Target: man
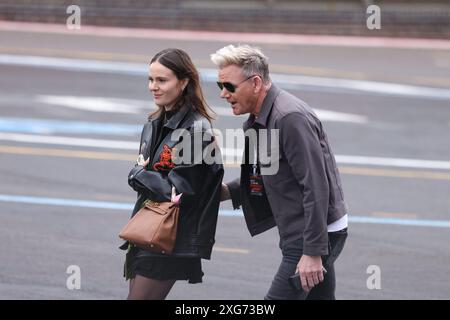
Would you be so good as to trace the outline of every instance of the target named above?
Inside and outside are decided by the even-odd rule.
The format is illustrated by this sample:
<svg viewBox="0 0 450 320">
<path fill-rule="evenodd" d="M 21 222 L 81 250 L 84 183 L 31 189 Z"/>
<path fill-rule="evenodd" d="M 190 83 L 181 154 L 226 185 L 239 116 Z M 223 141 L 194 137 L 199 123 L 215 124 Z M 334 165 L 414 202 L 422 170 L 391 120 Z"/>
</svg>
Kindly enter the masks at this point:
<svg viewBox="0 0 450 320">
<path fill-rule="evenodd" d="M 235 46 L 229 45 L 211 55 L 211 59 L 219 68 L 219 80 L 218 85 L 221 90 L 220 96 L 230 102 L 234 115 L 251 114 L 243 126 L 245 132 L 251 131 L 262 132 L 276 131 L 278 139 L 267 138 L 270 161 L 269 166 L 276 167 L 276 172 L 268 170 L 264 173 L 267 166 L 260 161 L 262 147 L 259 134 L 247 136 L 256 136 L 257 141 L 245 141 L 244 163 L 241 167 L 241 177 L 222 186 L 222 200 L 231 199 L 235 210 L 242 205 L 247 226 L 252 236 L 263 232 L 277 225 L 280 237 L 280 247 L 284 256 L 265 299 L 313 299 L 335 299 L 335 281 L 334 262 L 342 249 L 347 235 L 347 208 L 344 201 L 339 173 L 325 133 L 321 123 L 310 107 L 304 102 L 272 84 L 270 79 L 267 58 L 259 49 L 246 45 Z M 247 161 L 255 150 L 256 145 L 256 161 Z M 288 280 L 298 272 L 299 277 Z"/>
</svg>

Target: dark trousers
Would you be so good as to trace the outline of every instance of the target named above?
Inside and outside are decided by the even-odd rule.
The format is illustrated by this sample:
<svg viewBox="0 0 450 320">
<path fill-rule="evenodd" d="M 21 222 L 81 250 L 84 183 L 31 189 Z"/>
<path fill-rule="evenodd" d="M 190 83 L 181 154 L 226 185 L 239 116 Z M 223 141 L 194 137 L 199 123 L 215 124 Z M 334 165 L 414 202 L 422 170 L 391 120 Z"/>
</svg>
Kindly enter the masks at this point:
<svg viewBox="0 0 450 320">
<path fill-rule="evenodd" d="M 282 252 L 283 257 L 281 263 L 270 288 L 265 298 L 267 300 L 335 300 L 335 291 L 336 285 L 334 263 L 343 249 L 347 236 L 347 229 L 336 232 L 328 233 L 329 239 L 329 255 L 322 257 L 323 265 L 328 272 L 324 275 L 324 281 L 315 286 L 309 293 L 297 290 L 289 282 L 289 277 L 295 273 L 297 265 L 303 253 L 303 243 L 302 239 L 293 242 L 283 247 Z"/>
</svg>

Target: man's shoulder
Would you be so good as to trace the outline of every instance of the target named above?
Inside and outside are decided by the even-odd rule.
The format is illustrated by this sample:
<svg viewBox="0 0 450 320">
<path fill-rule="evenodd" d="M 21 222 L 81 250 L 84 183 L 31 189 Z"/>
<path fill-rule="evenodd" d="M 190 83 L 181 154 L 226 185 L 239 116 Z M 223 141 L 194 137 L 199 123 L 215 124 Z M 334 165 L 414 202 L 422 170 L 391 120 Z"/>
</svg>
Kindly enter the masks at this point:
<svg viewBox="0 0 450 320">
<path fill-rule="evenodd" d="M 317 117 L 312 109 L 306 102 L 286 91 L 280 89 L 280 92 L 274 102 L 271 118 L 276 122 L 277 122 L 285 117 L 290 114 L 294 114 L 301 115 L 307 118 L 317 118 Z"/>
</svg>

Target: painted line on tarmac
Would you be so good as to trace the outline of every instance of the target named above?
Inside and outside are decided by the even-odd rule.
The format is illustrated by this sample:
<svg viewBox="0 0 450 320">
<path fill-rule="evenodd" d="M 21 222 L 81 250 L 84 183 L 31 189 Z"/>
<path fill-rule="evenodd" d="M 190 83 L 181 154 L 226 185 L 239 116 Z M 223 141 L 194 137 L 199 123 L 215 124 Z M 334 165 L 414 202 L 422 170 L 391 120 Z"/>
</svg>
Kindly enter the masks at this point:
<svg viewBox="0 0 450 320">
<path fill-rule="evenodd" d="M 134 161 L 137 159 L 137 155 L 115 153 L 103 152 L 88 151 L 70 150 L 43 148 L 30 148 L 24 147 L 4 146 L 0 146 L 0 153 L 13 154 L 27 155 L 34 156 L 55 157 L 74 158 L 81 158 L 95 160 L 101 160 L 124 161 Z"/>
<path fill-rule="evenodd" d="M 351 36 L 321 35 L 313 35 L 269 33 L 229 32 L 179 30 L 136 28 L 110 27 L 83 25 L 81 29 L 77 30 L 69 30 L 65 24 L 1 21 L 0 30 L 18 32 L 61 34 L 68 36 L 91 36 L 129 38 L 154 39 L 185 41 L 200 41 L 211 42 L 242 43 L 277 44 L 319 46 L 356 47 L 379 48 L 426 49 L 433 49 L 450 50 L 450 41 L 441 39 L 425 39 Z"/>
<path fill-rule="evenodd" d="M 381 177 L 404 178 L 411 179 L 420 179 L 441 180 L 445 180 L 450 181 L 450 173 L 435 172 L 429 171 L 421 171 L 399 170 L 377 169 L 371 168 L 355 167 L 339 166 L 339 171 L 341 174 L 352 175 L 372 176 Z"/>
<path fill-rule="evenodd" d="M 450 221 L 446 220 L 433 220 L 411 219 L 387 218 L 368 217 L 360 216 L 349 216 L 349 222 L 353 223 L 376 224 L 400 225 L 405 226 L 433 227 L 446 228 L 450 228 Z"/>
<path fill-rule="evenodd" d="M 293 89 L 305 89 L 305 86 L 320 88 L 326 91 L 338 89 L 359 92 L 364 92 L 377 94 L 445 100 L 450 100 L 450 89 L 415 86 L 384 82 L 360 80 L 305 76 L 272 73 L 271 77 L 273 81 L 282 87 Z M 34 56 L 21 56 L 0 54 L 0 65 L 12 65 L 63 70 L 87 72 L 96 72 L 118 74 L 143 77 L 147 77 L 147 67 L 146 63 L 115 62 L 107 61 L 58 58 Z M 208 68 L 199 68 L 200 75 L 203 81 L 214 83 L 217 81 L 217 70 Z"/>
<path fill-rule="evenodd" d="M 96 59 L 105 61 L 136 62 L 148 62 L 148 55 L 142 55 L 92 51 L 70 51 L 58 49 L 17 47 L 6 47 L 0 46 L 0 53 L 5 54 L 43 56 L 77 59 Z M 369 80 L 370 75 L 366 73 L 358 71 L 341 70 L 313 66 L 293 65 L 288 65 L 272 63 L 270 69 L 272 73 L 289 74 L 296 74 L 312 76 L 325 77 L 360 80 Z M 406 78 L 398 77 L 394 78 L 388 77 L 388 82 L 401 83 L 406 83 L 419 86 L 428 86 L 440 88 L 444 86 L 450 87 L 450 79 L 443 77 L 432 76 L 434 77 L 415 76 Z M 193 59 L 194 64 L 199 67 L 206 67 L 210 65 L 210 60 L 202 59 Z M 432 56 L 438 56 L 434 59 L 440 62 L 435 64 L 437 67 L 446 68 L 445 58 L 441 58 L 441 55 L 435 54 Z"/>
<path fill-rule="evenodd" d="M 144 100 L 118 99 L 113 99 L 105 97 L 68 96 L 43 95 L 39 95 L 34 98 L 36 102 L 65 107 L 94 112 L 101 112 L 124 113 L 135 114 L 144 113 L 144 110 L 154 111 L 155 109 L 148 107 L 154 105 L 153 100 L 146 101 Z M 313 109 L 321 121 L 348 122 L 352 123 L 365 124 L 369 122 L 367 116 L 333 111 L 314 108 Z M 218 115 L 236 118 L 230 107 L 212 107 L 212 110 Z M 42 121 L 38 119 L 37 121 Z"/>
<path fill-rule="evenodd" d="M 31 105 L 41 104 L 50 105 L 58 109 L 64 107 L 91 112 L 108 113 L 115 113 L 138 114 L 144 115 L 150 112 L 156 111 L 153 100 L 120 99 L 103 97 L 72 96 L 39 95 L 26 98 L 14 96 L 3 95 L 0 98 L 0 107 L 10 108 L 16 105 Z M 104 130 L 109 134 L 121 134 L 124 130 L 111 130 L 112 123 L 102 123 L 78 122 L 62 120 L 48 119 L 14 118 L 4 117 L 0 119 L 0 131 L 35 133 L 40 133 L 44 132 L 51 133 L 64 133 L 73 131 L 83 133 L 100 133 L 99 130 Z M 364 115 L 346 113 L 314 108 L 313 110 L 322 122 L 342 122 L 360 124 L 365 124 L 369 122 L 368 117 Z M 212 106 L 211 108 L 216 115 L 226 117 L 230 117 L 244 121 L 248 118 L 246 115 L 233 115 L 231 107 L 222 107 Z M 128 127 L 125 131 L 133 130 L 140 131 L 140 128 L 135 128 L 131 125 L 121 124 L 116 125 Z M 24 126 L 25 122 L 31 125 Z"/>
<path fill-rule="evenodd" d="M 75 200 L 69 199 L 47 198 L 36 197 L 22 196 L 16 196 L 0 195 L 0 202 L 10 202 L 31 204 L 35 204 L 57 206 L 81 207 L 88 208 L 104 209 L 119 210 L 124 210 L 129 211 L 133 210 L 134 205 L 126 203 L 116 203 L 97 201 Z M 219 252 L 229 253 L 248 254 L 250 250 L 235 248 L 220 247 L 216 247 L 212 250 Z"/>
<path fill-rule="evenodd" d="M 45 144 L 52 145 L 79 146 L 94 148 L 115 149 L 126 150 L 132 150 L 137 152 L 139 146 L 137 142 L 109 140 L 90 139 L 67 137 L 61 137 L 38 135 L 32 135 L 4 133 L 0 133 L 0 140 L 27 143 Z M 9 146 L 4 146 L 0 145 L 0 153 L 21 154 L 37 155 L 44 156 L 76 157 L 98 159 L 122 160 L 129 161 L 129 159 L 135 160 L 136 156 L 128 154 L 124 154 L 103 152 L 78 150 L 36 148 Z M 221 148 L 221 152 L 224 156 L 236 160 L 229 165 L 240 166 L 240 162 L 243 150 L 239 149 Z"/>
<path fill-rule="evenodd" d="M 378 157 L 355 156 L 339 155 L 335 155 L 336 162 L 344 164 L 364 165 L 381 166 L 397 167 L 414 168 L 431 169 L 444 170 L 450 170 L 450 161 L 439 161 L 431 160 L 411 159 L 400 158 Z"/>
<path fill-rule="evenodd" d="M 94 148 L 129 150 L 138 151 L 139 149 L 139 142 L 102 139 L 97 139 L 79 138 L 63 136 L 53 136 L 29 134 L 11 133 L 6 133 L 0 132 L 0 141 L 7 141 L 27 143 L 38 144 L 58 145 L 67 146 L 74 146 Z M 138 135 L 137 131 L 133 136 Z M 139 132 L 142 130 L 139 127 Z"/>
<path fill-rule="evenodd" d="M 84 139 L 69 137 L 61 137 L 26 135 L 18 134 L 0 133 L 0 140 L 27 143 L 34 143 L 54 145 L 77 146 L 110 149 L 130 150 L 137 151 L 139 146 L 136 142 L 92 139 Z M 450 161 L 442 161 L 411 159 L 371 157 L 367 157 L 344 155 L 335 155 L 336 162 L 341 165 L 349 164 L 360 165 L 422 169 L 445 170 L 450 170 Z M 129 159 L 135 160 L 136 156 L 131 154 L 116 153 L 92 151 L 59 149 L 24 147 L 10 146 L 0 145 L 0 153 L 66 157 L 100 159 L 120 160 L 129 161 Z M 340 171 L 346 174 L 399 177 L 408 178 L 418 178 L 441 179 L 446 180 L 450 179 L 450 174 L 441 172 L 403 171 L 369 168 L 340 166 Z M 225 165 L 231 167 L 239 167 L 241 162 L 241 157 L 243 150 L 239 149 L 225 148 L 221 149 Z"/>
<path fill-rule="evenodd" d="M 100 97 L 84 96 L 68 96 L 46 95 L 37 95 L 32 98 L 33 101 L 40 103 L 66 107 L 85 111 L 107 113 L 105 112 L 116 113 L 137 114 L 141 114 L 152 105 L 152 100 L 144 101 L 146 100 L 124 99 L 120 99 Z"/>
<path fill-rule="evenodd" d="M 231 248 L 222 247 L 214 246 L 213 249 L 213 251 L 228 253 L 229 253 L 248 254 L 250 251 L 245 249 Z"/>
<path fill-rule="evenodd" d="M 129 211 L 133 209 L 134 205 L 131 203 L 121 203 L 72 199 L 54 198 L 27 196 L 7 195 L 0 194 L 0 202 L 7 202 L 32 204 L 58 206 L 91 208 L 115 210 L 125 210 Z M 407 226 L 434 227 L 445 228 L 450 228 L 450 221 L 446 220 L 434 220 L 412 219 L 390 218 L 383 218 L 363 216 L 355 216 L 349 215 L 349 223 L 378 224 L 398 225 Z M 243 214 L 241 210 L 219 210 L 219 215 L 226 216 L 243 217 Z"/>
<path fill-rule="evenodd" d="M 140 134 L 142 130 L 142 125 L 132 125 L 116 123 L 87 122 L 85 121 L 67 121 L 44 119 L 18 118 L 0 117 L 0 132 L 13 132 L 20 133 L 43 134 L 65 133 L 70 134 L 89 134 L 108 135 L 131 136 L 133 137 Z M 32 139 L 31 135 L 29 138 Z"/>
<path fill-rule="evenodd" d="M 35 148 L 8 146 L 0 146 L 0 153 L 26 155 L 35 156 L 54 157 L 79 158 L 97 160 L 125 161 L 132 162 L 136 160 L 136 155 L 116 153 L 89 151 L 83 151 L 56 149 L 44 148 Z M 359 167 L 353 167 L 339 166 L 339 170 L 342 174 L 355 175 L 402 178 L 441 180 L 450 180 L 450 174 L 448 173 L 423 171 L 405 171 L 367 168 Z M 225 167 L 230 168 L 240 168 L 240 163 L 236 162 L 225 162 Z"/>
<path fill-rule="evenodd" d="M 103 201 L 92 201 L 71 199 L 55 198 L 42 197 L 26 196 L 4 195 L 0 194 L 0 201 L 3 202 L 24 203 L 29 204 L 35 204 L 55 206 L 77 207 L 90 208 L 108 209 L 115 210 L 132 210 L 134 206 L 130 203 L 105 202 Z"/>
</svg>

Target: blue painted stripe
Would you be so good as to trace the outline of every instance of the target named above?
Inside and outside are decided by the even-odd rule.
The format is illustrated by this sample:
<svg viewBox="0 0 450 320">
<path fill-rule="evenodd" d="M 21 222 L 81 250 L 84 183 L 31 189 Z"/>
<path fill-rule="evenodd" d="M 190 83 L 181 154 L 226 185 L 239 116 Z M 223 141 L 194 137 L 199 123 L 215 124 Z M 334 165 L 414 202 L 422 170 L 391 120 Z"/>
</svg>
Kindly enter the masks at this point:
<svg viewBox="0 0 450 320">
<path fill-rule="evenodd" d="M 448 228 L 450 227 L 450 221 L 442 220 L 433 220 L 411 219 L 387 218 L 368 217 L 362 216 L 353 216 L 349 218 L 349 222 L 356 223 L 382 224 L 400 225 L 411 226 L 441 227 Z"/>
<path fill-rule="evenodd" d="M 22 196 L 0 195 L 0 202 L 10 202 L 21 203 L 36 204 L 58 206 L 80 207 L 93 208 L 107 209 L 118 210 L 133 210 L 133 204 L 127 203 L 108 202 L 96 201 L 91 201 L 71 199 L 52 198 L 40 197 Z"/>
<path fill-rule="evenodd" d="M 0 195 L 0 202 L 26 203 L 31 204 L 36 204 L 58 206 L 80 207 L 89 208 L 107 209 L 116 210 L 125 210 L 129 211 L 133 209 L 134 205 L 130 203 L 107 202 L 99 201 L 91 201 L 71 199 L 52 198 L 24 196 Z M 429 227 L 450 228 L 450 221 L 444 220 L 432 220 L 412 219 L 382 218 L 362 216 L 349 216 L 349 223 L 379 224 L 383 224 L 409 226 Z M 242 217 L 243 215 L 242 210 L 220 210 L 218 215 L 225 216 L 231 216 Z"/>
<path fill-rule="evenodd" d="M 73 121 L 48 120 L 40 119 L 13 118 L 0 118 L 0 131 L 5 132 L 14 132 L 38 134 L 70 133 L 77 134 L 94 134 L 117 135 L 126 135 L 133 136 L 140 133 L 142 129 L 142 125 L 130 125 L 114 123 L 83 122 Z"/>
</svg>

